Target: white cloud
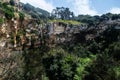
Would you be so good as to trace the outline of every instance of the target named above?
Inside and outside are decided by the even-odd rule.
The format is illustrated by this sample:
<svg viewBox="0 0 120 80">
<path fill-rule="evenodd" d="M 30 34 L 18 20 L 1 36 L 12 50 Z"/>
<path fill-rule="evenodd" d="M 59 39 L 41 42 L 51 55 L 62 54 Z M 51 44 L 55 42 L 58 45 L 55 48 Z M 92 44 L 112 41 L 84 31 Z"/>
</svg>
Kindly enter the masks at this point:
<svg viewBox="0 0 120 80">
<path fill-rule="evenodd" d="M 120 8 L 115 7 L 113 8 L 108 12 L 115 14 L 120 14 Z"/>
<path fill-rule="evenodd" d="M 44 0 L 19 0 L 24 3 L 29 3 L 34 6 L 36 7 L 40 7 L 39 8 L 49 11 L 50 13 L 54 8 L 53 4 L 48 2 Z"/>
<path fill-rule="evenodd" d="M 70 4 L 72 4 L 72 11 L 76 14 L 74 15 L 83 14 L 88 14 L 93 16 L 94 15 L 98 15 L 98 13 L 95 9 L 91 7 L 90 2 L 90 0 L 68 0 L 66 1 Z M 50 12 L 54 9 L 55 9 L 55 6 L 53 6 L 52 2 L 49 1 L 51 1 L 55 1 L 54 0 L 50 0 L 48 1 L 44 0 L 20 0 L 20 1 L 25 3 L 29 3 L 35 6 L 36 7 L 37 7 L 41 8 Z"/>
<path fill-rule="evenodd" d="M 96 11 L 92 8 L 90 4 L 90 0 L 70 0 L 70 1 L 73 5 L 74 9 L 74 13 L 75 11 L 76 15 L 81 14 L 88 14 L 93 16 L 94 15 L 98 15 L 97 11 Z"/>
</svg>

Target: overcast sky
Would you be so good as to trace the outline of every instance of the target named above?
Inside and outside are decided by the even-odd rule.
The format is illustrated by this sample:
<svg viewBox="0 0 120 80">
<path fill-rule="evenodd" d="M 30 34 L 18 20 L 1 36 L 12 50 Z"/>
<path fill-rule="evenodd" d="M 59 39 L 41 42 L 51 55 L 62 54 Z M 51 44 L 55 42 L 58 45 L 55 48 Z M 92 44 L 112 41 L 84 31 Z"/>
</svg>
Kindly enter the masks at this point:
<svg viewBox="0 0 120 80">
<path fill-rule="evenodd" d="M 120 12 L 120 0 L 19 0 L 24 3 L 29 3 L 36 7 L 38 7 L 48 11 L 51 12 L 54 8 L 59 7 L 66 7 L 71 8 L 69 9 L 75 13 L 75 15 L 82 14 L 97 15 L 99 15 L 104 14 L 109 12 L 119 14 Z"/>
</svg>

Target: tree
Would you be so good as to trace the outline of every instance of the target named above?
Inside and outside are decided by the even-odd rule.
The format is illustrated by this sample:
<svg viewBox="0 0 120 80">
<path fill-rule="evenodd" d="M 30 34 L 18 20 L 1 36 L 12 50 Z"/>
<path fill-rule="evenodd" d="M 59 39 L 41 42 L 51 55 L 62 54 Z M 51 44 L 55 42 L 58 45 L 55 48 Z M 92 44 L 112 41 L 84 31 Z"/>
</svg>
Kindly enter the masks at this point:
<svg viewBox="0 0 120 80">
<path fill-rule="evenodd" d="M 4 7 L 5 17 L 9 20 L 11 20 L 14 16 L 14 8 L 12 7 L 7 6 L 9 5 L 4 4 L 3 9 Z"/>
<path fill-rule="evenodd" d="M 90 66 L 92 63 L 92 62 L 96 57 L 96 56 L 91 54 L 89 57 L 81 58 L 79 58 L 79 61 L 78 66 L 76 70 L 76 73 L 74 77 L 74 80 L 84 80 L 85 76 L 89 74 L 89 73 L 86 69 L 86 67 Z M 90 80 L 92 80 L 91 78 Z"/>
<path fill-rule="evenodd" d="M 85 76 L 83 80 L 117 80 L 115 77 L 115 72 L 112 70 L 114 63 L 112 59 L 113 58 L 109 56 L 105 53 L 103 54 L 98 54 L 96 59 L 95 59 L 91 65 L 85 67 L 87 68 L 85 69 L 88 73 L 89 74 Z"/>
<path fill-rule="evenodd" d="M 115 42 L 108 47 L 110 56 L 113 56 L 113 59 L 117 61 L 120 61 L 120 42 Z"/>
<path fill-rule="evenodd" d="M 69 10 L 69 8 L 60 7 L 56 7 L 56 9 L 53 9 L 52 14 L 54 16 L 57 18 L 64 19 L 62 20 L 67 20 L 74 19 L 74 13 Z"/>
<path fill-rule="evenodd" d="M 10 20 L 14 17 L 14 13 L 8 10 L 6 10 L 5 13 L 5 17 L 9 20 Z"/>
<path fill-rule="evenodd" d="M 23 6 L 23 7 L 26 11 L 30 11 L 35 9 L 33 6 L 28 3 Z"/>
<path fill-rule="evenodd" d="M 94 16 L 86 15 L 78 15 L 78 17 L 76 19 L 77 21 L 82 22 L 88 24 L 88 26 L 95 26 L 96 23 L 98 23 L 98 18 L 97 20 L 98 16 Z"/>
<path fill-rule="evenodd" d="M 106 42 L 107 46 L 108 45 L 113 42 L 118 41 L 118 36 L 120 36 L 119 30 L 115 29 L 115 26 L 117 26 L 113 24 L 105 30 L 102 34 L 103 37 Z"/>
<path fill-rule="evenodd" d="M 22 12 L 19 12 L 20 21 L 23 21 L 25 16 Z"/>
<path fill-rule="evenodd" d="M 9 4 L 10 2 L 10 5 L 15 6 L 15 1 L 14 0 L 10 0 Z"/>
<path fill-rule="evenodd" d="M 67 53 L 62 49 L 60 48 L 56 48 L 58 49 L 51 49 L 43 58 L 43 64 L 45 68 L 46 74 L 49 78 L 49 80 L 73 80 L 76 70 L 77 64 L 78 64 L 78 60 L 77 56 L 73 55 L 71 55 Z"/>
</svg>

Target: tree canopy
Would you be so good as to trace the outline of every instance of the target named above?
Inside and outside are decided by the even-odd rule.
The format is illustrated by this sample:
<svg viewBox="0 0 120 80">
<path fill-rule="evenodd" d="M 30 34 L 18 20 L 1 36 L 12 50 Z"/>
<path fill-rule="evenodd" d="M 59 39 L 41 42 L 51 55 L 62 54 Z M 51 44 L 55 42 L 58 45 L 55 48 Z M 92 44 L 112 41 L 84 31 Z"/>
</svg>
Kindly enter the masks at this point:
<svg viewBox="0 0 120 80">
<path fill-rule="evenodd" d="M 74 13 L 70 11 L 70 9 L 69 8 L 61 7 L 56 7 L 56 9 L 53 9 L 52 13 L 52 17 L 53 16 L 56 18 L 58 18 L 66 20 L 74 19 Z"/>
</svg>

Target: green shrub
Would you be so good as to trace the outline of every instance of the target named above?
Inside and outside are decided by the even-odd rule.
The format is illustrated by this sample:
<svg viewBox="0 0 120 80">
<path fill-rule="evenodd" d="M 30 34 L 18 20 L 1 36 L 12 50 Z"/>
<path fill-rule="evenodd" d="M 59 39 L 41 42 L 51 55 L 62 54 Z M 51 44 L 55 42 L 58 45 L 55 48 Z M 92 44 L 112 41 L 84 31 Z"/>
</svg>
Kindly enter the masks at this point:
<svg viewBox="0 0 120 80">
<path fill-rule="evenodd" d="M 58 49 L 53 49 L 49 51 L 51 52 L 47 52 L 49 53 L 45 55 L 43 59 L 43 64 L 45 68 L 46 73 L 49 78 L 49 80 L 73 80 L 76 70 L 78 62 L 78 57 L 77 57 L 73 55 L 68 54 L 67 52 L 60 48 L 56 48 Z"/>
<path fill-rule="evenodd" d="M 14 17 L 14 13 L 8 10 L 6 10 L 5 13 L 5 17 L 9 20 L 13 18 Z"/>
<path fill-rule="evenodd" d="M 89 74 L 89 73 L 86 69 L 86 67 L 90 66 L 92 63 L 92 61 L 97 57 L 95 55 L 91 55 L 90 57 L 83 58 L 79 58 L 79 61 L 78 66 L 76 70 L 76 73 L 74 77 L 74 80 L 83 80 L 85 76 Z"/>
<path fill-rule="evenodd" d="M 22 12 L 19 12 L 20 21 L 23 21 L 25 16 Z"/>
<path fill-rule="evenodd" d="M 4 19 L 2 18 L 0 18 L 0 24 L 4 23 Z"/>
</svg>

